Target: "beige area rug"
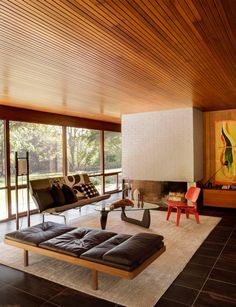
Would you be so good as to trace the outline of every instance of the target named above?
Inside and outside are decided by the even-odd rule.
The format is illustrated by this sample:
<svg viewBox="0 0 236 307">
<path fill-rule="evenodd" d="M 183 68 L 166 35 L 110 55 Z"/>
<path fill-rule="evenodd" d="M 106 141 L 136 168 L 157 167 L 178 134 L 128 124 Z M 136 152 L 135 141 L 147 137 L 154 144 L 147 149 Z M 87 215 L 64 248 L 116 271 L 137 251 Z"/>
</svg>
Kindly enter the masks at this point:
<svg viewBox="0 0 236 307">
<path fill-rule="evenodd" d="M 175 223 L 175 214 L 172 213 L 170 221 L 166 221 L 166 212 L 156 211 L 151 211 L 151 227 L 146 229 L 120 220 L 120 212 L 111 212 L 108 216 L 107 230 L 121 233 L 134 234 L 140 232 L 156 233 L 164 236 L 165 239 L 166 251 L 146 269 L 138 276 L 133 280 L 126 280 L 99 272 L 99 290 L 91 290 L 91 274 L 89 270 L 49 258 L 34 254 L 30 254 L 30 265 L 26 268 L 23 267 L 23 254 L 22 250 L 0 243 L 0 262 L 10 266 L 50 280 L 74 289 L 117 303 L 125 306 L 146 307 L 153 307 L 155 304 L 178 275 L 183 269 L 194 253 L 211 231 L 217 224 L 220 220 L 220 218 L 204 216 L 200 216 L 200 220 L 201 224 L 197 225 L 192 215 L 188 221 L 183 215 L 178 228 Z M 99 217 L 99 212 L 96 212 L 70 221 L 70 225 L 81 227 L 92 227 L 100 228 Z M 132 217 L 139 217 L 141 212 L 132 212 Z"/>
</svg>

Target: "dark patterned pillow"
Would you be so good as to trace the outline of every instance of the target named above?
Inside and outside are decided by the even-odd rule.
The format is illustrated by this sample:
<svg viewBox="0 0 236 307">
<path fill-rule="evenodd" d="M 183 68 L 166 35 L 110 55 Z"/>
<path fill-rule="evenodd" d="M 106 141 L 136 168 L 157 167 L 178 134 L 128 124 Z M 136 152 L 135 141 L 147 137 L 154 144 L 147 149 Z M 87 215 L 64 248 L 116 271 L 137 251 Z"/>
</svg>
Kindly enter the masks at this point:
<svg viewBox="0 0 236 307">
<path fill-rule="evenodd" d="M 91 198 L 97 196 L 99 196 L 99 192 L 98 191 L 94 185 L 93 183 L 89 183 L 87 184 L 81 184 L 77 187 L 81 193 L 83 193 L 86 198 Z"/>
<path fill-rule="evenodd" d="M 73 203 L 77 201 L 77 198 L 75 193 L 69 186 L 64 184 L 62 187 L 62 191 L 65 197 L 67 205 L 68 204 L 69 204 Z"/>
<path fill-rule="evenodd" d="M 56 185 L 52 185 L 51 192 L 50 190 L 53 199 L 55 203 L 55 205 L 64 205 L 66 204 L 66 200 L 64 195 L 61 189 L 61 188 Z"/>
</svg>

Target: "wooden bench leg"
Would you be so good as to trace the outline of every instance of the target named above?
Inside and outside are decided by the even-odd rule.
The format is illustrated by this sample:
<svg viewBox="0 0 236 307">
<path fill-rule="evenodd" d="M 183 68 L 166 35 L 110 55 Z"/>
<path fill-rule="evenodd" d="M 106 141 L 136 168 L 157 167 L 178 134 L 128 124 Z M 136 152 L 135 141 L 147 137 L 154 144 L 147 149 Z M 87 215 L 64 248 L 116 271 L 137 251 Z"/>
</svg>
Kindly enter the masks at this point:
<svg viewBox="0 0 236 307">
<path fill-rule="evenodd" d="M 92 286 L 93 290 L 97 290 L 98 288 L 98 271 L 94 270 L 92 270 Z"/>
<path fill-rule="evenodd" d="M 28 251 L 26 250 L 24 250 L 24 265 L 25 267 L 29 265 L 28 256 Z"/>
</svg>

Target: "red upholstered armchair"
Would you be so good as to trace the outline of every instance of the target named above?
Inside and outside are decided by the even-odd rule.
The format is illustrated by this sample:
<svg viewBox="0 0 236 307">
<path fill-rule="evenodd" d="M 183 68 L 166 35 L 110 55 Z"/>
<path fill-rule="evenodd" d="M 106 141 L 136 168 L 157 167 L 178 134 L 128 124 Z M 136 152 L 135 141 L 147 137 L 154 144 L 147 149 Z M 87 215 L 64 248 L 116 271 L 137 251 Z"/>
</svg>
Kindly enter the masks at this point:
<svg viewBox="0 0 236 307">
<path fill-rule="evenodd" d="M 197 200 L 199 196 L 201 189 L 197 187 L 190 187 L 187 192 L 186 191 L 185 198 L 186 200 L 191 202 L 192 204 L 190 205 L 186 202 L 170 200 L 167 201 L 168 209 L 167 215 L 167 219 L 168 221 L 172 211 L 172 210 L 174 207 L 177 211 L 177 221 L 176 223 L 178 227 L 180 219 L 180 218 L 182 210 L 183 211 L 185 211 L 186 217 L 189 218 L 189 213 L 193 213 L 198 224 L 200 223 L 199 218 L 199 216 L 197 210 Z"/>
</svg>

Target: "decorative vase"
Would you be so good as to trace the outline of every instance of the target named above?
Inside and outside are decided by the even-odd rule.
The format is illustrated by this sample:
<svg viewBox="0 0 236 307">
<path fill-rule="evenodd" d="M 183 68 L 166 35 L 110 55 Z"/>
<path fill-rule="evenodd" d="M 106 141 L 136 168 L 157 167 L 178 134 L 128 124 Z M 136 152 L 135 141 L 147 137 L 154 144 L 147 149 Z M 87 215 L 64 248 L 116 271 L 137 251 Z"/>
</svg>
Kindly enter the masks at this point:
<svg viewBox="0 0 236 307">
<path fill-rule="evenodd" d="M 138 202 L 140 199 L 140 191 L 137 189 L 135 189 L 133 193 L 133 200 Z"/>
</svg>

